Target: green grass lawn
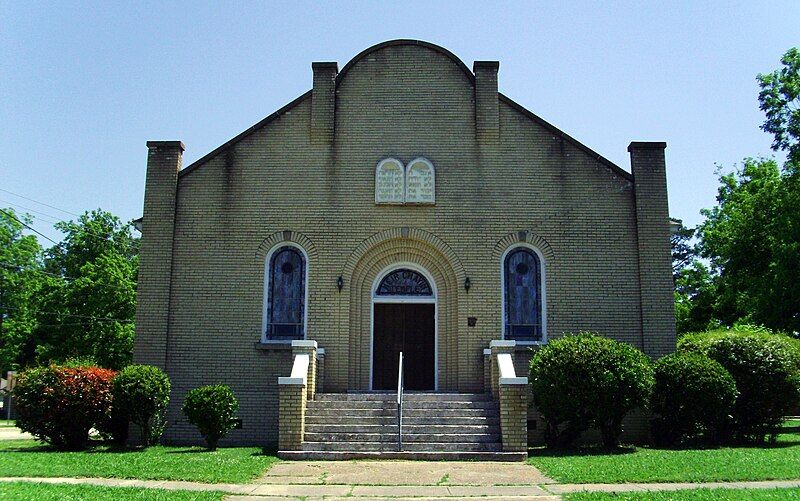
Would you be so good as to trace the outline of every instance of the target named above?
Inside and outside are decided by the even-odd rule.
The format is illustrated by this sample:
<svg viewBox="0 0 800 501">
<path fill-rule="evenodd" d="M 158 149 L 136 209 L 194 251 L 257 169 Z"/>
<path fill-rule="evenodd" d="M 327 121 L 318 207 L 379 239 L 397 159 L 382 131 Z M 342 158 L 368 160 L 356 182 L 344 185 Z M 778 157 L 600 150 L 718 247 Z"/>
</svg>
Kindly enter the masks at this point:
<svg viewBox="0 0 800 501">
<path fill-rule="evenodd" d="M 743 481 L 754 480 L 800 479 L 800 435 L 785 434 L 778 437 L 777 443 L 771 445 L 706 449 L 663 449 L 644 447 L 625 449 L 611 453 L 595 448 L 587 448 L 563 451 L 552 451 L 542 448 L 530 449 L 528 463 L 540 469 L 543 473 L 560 482 L 567 483 L 675 482 Z"/>
<path fill-rule="evenodd" d="M 0 419 L 0 427 L 11 427 L 15 426 L 15 422 L 14 420 L 10 420 Z"/>
<path fill-rule="evenodd" d="M 89 499 L 99 501 L 125 501 L 129 500 L 154 501 L 218 501 L 222 499 L 224 493 L 218 492 L 173 491 L 158 489 L 95 486 L 89 485 L 47 484 L 23 482 L 0 483 L 0 499 L 7 501 L 25 500 L 50 501 L 73 501 Z"/>
<path fill-rule="evenodd" d="M 148 480 L 181 480 L 216 483 L 247 483 L 262 473 L 278 460 L 274 455 L 264 453 L 259 447 L 221 448 L 212 453 L 198 447 L 175 447 L 155 446 L 143 450 L 126 448 L 122 449 L 101 445 L 84 452 L 60 452 L 32 440 L 9 440 L 0 442 L 0 477 L 87 477 L 132 478 Z"/>
<path fill-rule="evenodd" d="M 623 501 L 638 501 L 642 500 L 665 501 L 737 501 L 746 500 L 751 501 L 800 499 L 800 489 L 703 489 L 674 491 L 618 493 L 614 494 L 604 493 L 580 493 L 570 494 L 564 497 L 570 501 L 606 501 L 610 500 Z"/>
</svg>

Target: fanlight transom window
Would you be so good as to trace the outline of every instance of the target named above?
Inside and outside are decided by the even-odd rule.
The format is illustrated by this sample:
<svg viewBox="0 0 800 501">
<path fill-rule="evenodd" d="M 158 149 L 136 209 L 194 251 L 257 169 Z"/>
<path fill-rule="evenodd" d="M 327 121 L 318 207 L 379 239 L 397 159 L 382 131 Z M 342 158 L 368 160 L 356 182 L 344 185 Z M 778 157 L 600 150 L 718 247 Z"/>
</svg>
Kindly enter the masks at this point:
<svg viewBox="0 0 800 501">
<path fill-rule="evenodd" d="M 268 319 L 266 327 L 266 335 L 267 339 L 281 340 L 304 339 L 305 281 L 305 258 L 299 249 L 291 246 L 286 246 L 276 250 L 272 255 L 268 267 L 269 276 L 268 289 Z"/>
<path fill-rule="evenodd" d="M 519 247 L 511 250 L 506 256 L 503 264 L 504 284 L 504 335 L 505 339 L 529 342 L 538 342 L 543 340 L 542 289 L 542 266 L 538 255 L 533 250 L 526 247 Z"/>
<path fill-rule="evenodd" d="M 432 296 L 433 292 L 432 288 L 427 278 L 418 272 L 408 269 L 398 269 L 386 275 L 380 282 L 376 290 L 376 296 Z"/>
</svg>

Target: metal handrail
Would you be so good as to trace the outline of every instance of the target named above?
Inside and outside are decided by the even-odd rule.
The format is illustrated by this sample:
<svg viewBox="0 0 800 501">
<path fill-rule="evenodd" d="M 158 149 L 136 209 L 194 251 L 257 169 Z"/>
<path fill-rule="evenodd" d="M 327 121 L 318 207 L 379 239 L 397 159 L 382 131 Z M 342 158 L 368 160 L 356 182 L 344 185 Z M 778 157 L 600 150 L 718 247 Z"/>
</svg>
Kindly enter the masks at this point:
<svg viewBox="0 0 800 501">
<path fill-rule="evenodd" d="M 401 351 L 399 355 L 398 375 L 397 396 L 397 400 L 396 400 L 398 412 L 397 416 L 398 424 L 398 436 L 397 440 L 398 446 L 398 452 L 402 452 L 402 432 L 403 410 L 403 386 L 404 382 L 403 365 L 403 352 Z"/>
</svg>

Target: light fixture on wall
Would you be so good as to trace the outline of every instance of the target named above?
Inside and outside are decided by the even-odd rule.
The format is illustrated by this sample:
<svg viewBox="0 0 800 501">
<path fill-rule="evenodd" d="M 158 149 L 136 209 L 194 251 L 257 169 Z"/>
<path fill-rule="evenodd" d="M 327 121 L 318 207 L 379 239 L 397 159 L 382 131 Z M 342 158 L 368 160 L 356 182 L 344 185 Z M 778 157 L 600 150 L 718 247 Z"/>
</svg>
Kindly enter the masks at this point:
<svg viewBox="0 0 800 501">
<path fill-rule="evenodd" d="M 338 290 L 341 291 L 344 285 L 344 281 L 342 276 L 338 276 L 336 280 L 336 285 Z"/>
<path fill-rule="evenodd" d="M 465 278 L 464 287 L 466 292 L 470 292 L 469 291 L 471 287 L 471 281 L 469 277 L 467 277 Z"/>
</svg>

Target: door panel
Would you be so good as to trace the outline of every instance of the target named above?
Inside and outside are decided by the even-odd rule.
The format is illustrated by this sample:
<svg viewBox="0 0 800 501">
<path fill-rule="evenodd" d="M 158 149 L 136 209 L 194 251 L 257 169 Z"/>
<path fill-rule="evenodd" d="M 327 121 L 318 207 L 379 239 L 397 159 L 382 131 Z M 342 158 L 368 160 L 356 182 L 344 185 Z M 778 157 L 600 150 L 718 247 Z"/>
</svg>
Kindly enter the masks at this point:
<svg viewBox="0 0 800 501">
<path fill-rule="evenodd" d="M 398 358 L 401 350 L 404 354 L 404 389 L 409 390 L 435 390 L 435 305 L 426 303 L 422 304 L 408 303 L 399 304 L 393 303 L 375 303 L 374 308 L 373 358 L 373 390 L 397 390 Z"/>
</svg>

